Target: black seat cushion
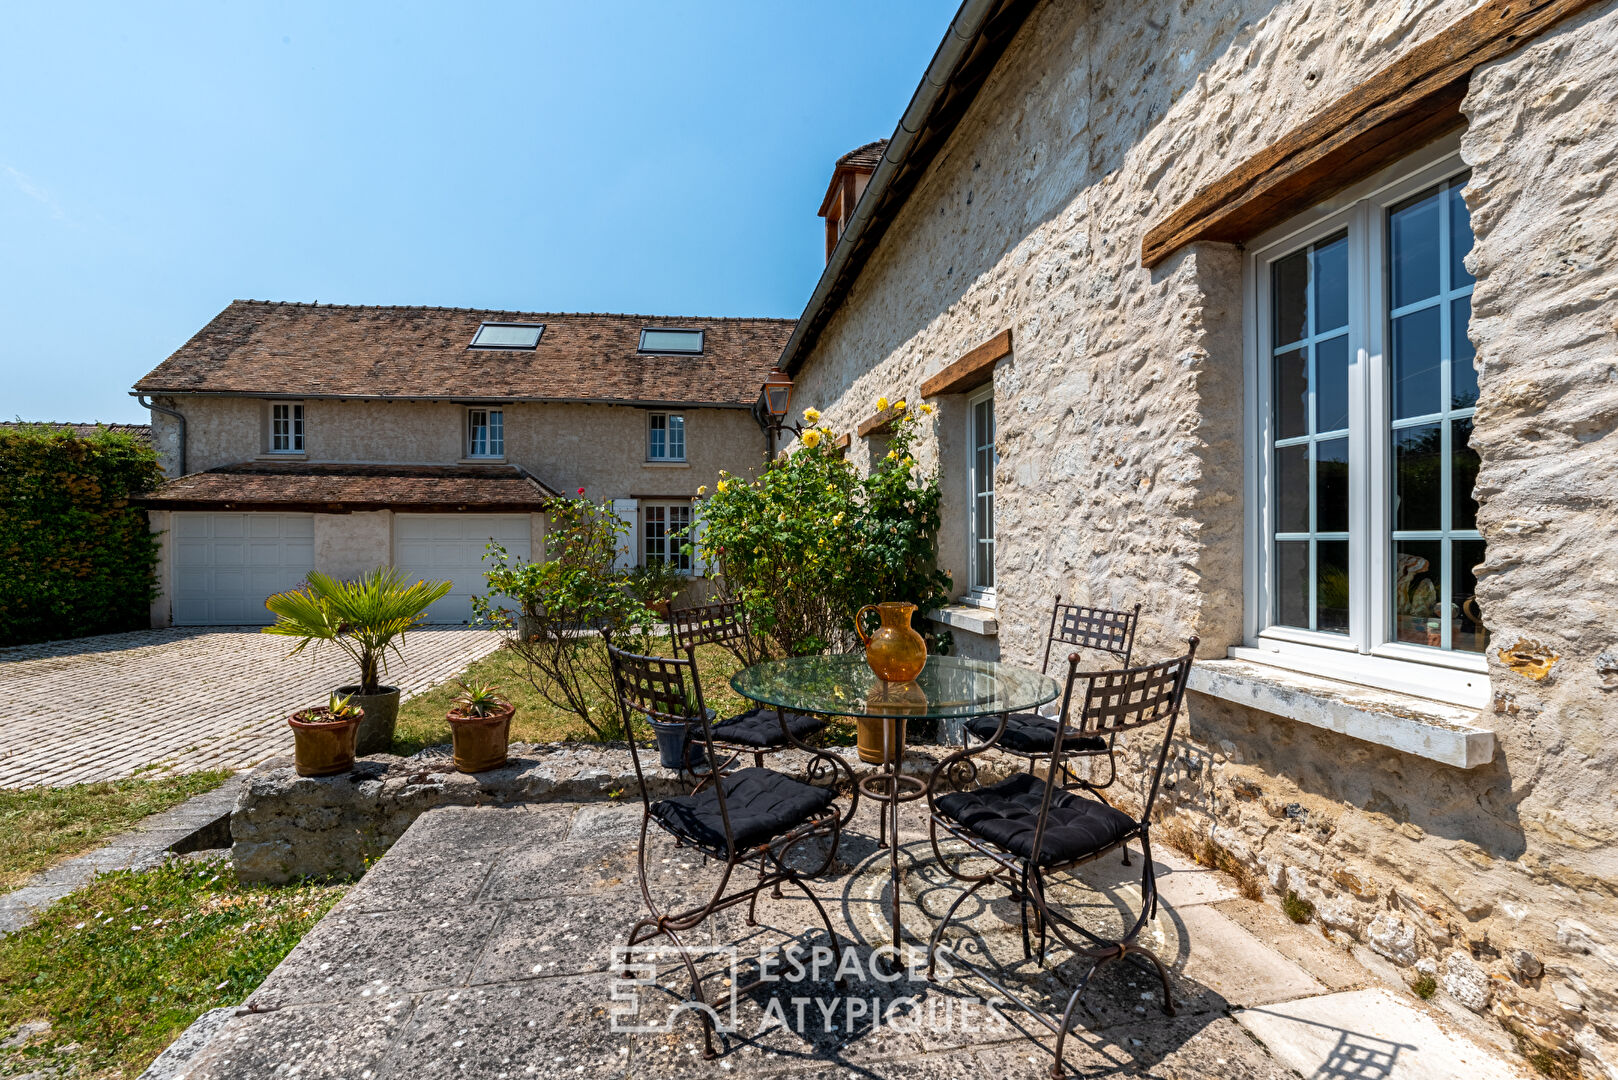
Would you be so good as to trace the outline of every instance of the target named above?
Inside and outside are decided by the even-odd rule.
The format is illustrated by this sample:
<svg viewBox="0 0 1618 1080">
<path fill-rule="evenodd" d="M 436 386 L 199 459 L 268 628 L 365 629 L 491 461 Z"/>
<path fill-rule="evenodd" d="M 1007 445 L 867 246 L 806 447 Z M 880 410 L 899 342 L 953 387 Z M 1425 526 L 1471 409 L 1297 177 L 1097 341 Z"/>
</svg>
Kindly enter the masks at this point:
<svg viewBox="0 0 1618 1080">
<path fill-rule="evenodd" d="M 754 847 L 787 832 L 826 809 L 834 797 L 834 790 L 807 784 L 772 770 L 754 767 L 740 770 L 722 777 L 729 817 L 738 849 Z M 711 786 L 692 796 L 678 796 L 651 804 L 651 815 L 677 834 L 709 849 L 726 850 L 726 839 L 717 790 Z"/>
<path fill-rule="evenodd" d="M 1039 778 L 1023 772 L 1004 781 L 981 789 L 950 794 L 935 799 L 937 811 L 975 835 L 1021 858 L 1030 859 L 1045 785 Z M 1068 863 L 1105 850 L 1135 832 L 1138 823 L 1126 814 L 1102 802 L 1059 788 L 1053 796 L 1039 861 L 1041 865 Z"/>
<path fill-rule="evenodd" d="M 1011 713 L 1007 718 L 1006 728 L 996 746 L 1025 754 L 1048 754 L 1052 752 L 1055 739 L 1056 721 L 1036 713 Z M 1065 750 L 1070 753 L 1098 754 L 1107 752 L 1108 747 L 1105 739 L 1095 736 L 1085 736 L 1069 729 L 1065 741 Z M 985 742 L 993 737 L 998 725 L 998 716 L 979 716 L 967 722 L 966 729 L 974 737 Z"/>
<path fill-rule="evenodd" d="M 735 745 L 763 749 L 769 749 L 788 745 L 782 734 L 779 718 L 774 708 L 761 708 L 723 720 L 712 727 L 712 735 L 717 740 Z M 793 737 L 801 741 L 821 730 L 825 722 L 818 717 L 788 712 L 786 719 Z"/>
</svg>

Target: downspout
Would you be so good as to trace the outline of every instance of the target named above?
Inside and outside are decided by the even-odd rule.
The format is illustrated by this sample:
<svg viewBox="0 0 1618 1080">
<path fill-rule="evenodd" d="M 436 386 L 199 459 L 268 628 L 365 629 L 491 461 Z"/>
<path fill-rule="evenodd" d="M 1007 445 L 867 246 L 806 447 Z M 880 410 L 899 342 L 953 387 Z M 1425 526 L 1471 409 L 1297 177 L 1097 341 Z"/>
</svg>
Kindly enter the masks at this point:
<svg viewBox="0 0 1618 1080">
<path fill-rule="evenodd" d="M 183 414 L 176 410 L 155 404 L 148 395 L 136 393 L 137 403 L 148 409 L 174 418 L 178 421 L 179 429 L 178 472 L 180 476 L 186 475 L 186 455 L 187 433 L 186 419 Z"/>
</svg>

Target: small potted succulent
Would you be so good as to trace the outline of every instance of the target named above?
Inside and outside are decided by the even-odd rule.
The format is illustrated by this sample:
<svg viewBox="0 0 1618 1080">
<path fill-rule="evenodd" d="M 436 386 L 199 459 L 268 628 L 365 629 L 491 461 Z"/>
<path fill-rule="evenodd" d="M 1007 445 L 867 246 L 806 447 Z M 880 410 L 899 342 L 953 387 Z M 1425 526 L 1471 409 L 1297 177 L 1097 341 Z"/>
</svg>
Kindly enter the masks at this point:
<svg viewBox="0 0 1618 1080">
<path fill-rule="evenodd" d="M 352 771 L 355 763 L 356 735 L 364 715 L 363 709 L 353 703 L 352 697 L 333 693 L 326 706 L 301 710 L 293 714 L 288 722 L 294 733 L 295 768 L 298 775 L 312 777 L 336 775 Z"/>
<path fill-rule="evenodd" d="M 318 572 L 310 572 L 305 589 L 273 595 L 266 600 L 266 606 L 278 619 L 262 632 L 299 639 L 291 654 L 295 655 L 313 642 L 331 642 L 349 654 L 359 664 L 359 683 L 337 687 L 338 693 L 351 695 L 366 717 L 357 737 L 357 752 L 362 755 L 390 751 L 401 697 L 398 688 L 380 684 L 389 650 L 399 656 L 406 632 L 424 622 L 429 606 L 449 593 L 452 583 L 418 581 L 413 584 L 392 567 L 382 567 L 353 581 L 340 581 Z"/>
<path fill-rule="evenodd" d="M 508 756 L 510 723 L 516 707 L 501 695 L 498 687 L 485 683 L 468 684 L 462 680 L 460 684 L 462 692 L 453 699 L 451 709 L 446 717 L 452 732 L 455 765 L 458 771 L 465 773 L 477 773 L 500 767 L 506 763 Z"/>
</svg>

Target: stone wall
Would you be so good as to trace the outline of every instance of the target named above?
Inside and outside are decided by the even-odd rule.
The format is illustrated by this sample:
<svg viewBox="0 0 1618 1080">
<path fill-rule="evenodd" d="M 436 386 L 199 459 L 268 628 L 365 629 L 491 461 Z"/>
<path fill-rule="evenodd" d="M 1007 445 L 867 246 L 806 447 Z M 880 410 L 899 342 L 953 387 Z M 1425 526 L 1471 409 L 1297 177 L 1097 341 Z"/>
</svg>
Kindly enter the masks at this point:
<svg viewBox="0 0 1618 1080">
<path fill-rule="evenodd" d="M 1007 660 L 1038 663 L 1051 595 L 1146 610 L 1137 655 L 1162 655 L 1197 633 L 1209 658 L 1243 642 L 1242 266 L 1235 248 L 1195 244 L 1152 271 L 1138 264 L 1143 231 L 1214 178 L 1472 7 L 1469 2 L 1223 2 L 1178 5 L 1046 4 L 1036 10 L 893 225 L 799 372 L 795 399 L 846 432 L 872 413 L 877 395 L 915 399 L 923 379 L 1008 326 L 1015 349 L 994 374 L 1001 463 L 996 475 L 999 637 L 987 640 Z M 1481 717 L 1500 747 L 1492 765 L 1464 772 L 1195 694 L 1166 809 L 1252 864 L 1277 900 L 1292 891 L 1331 935 L 1376 949 L 1414 980 L 1429 972 L 1449 1000 L 1496 1016 L 1545 1051 L 1597 1075 L 1618 1076 L 1618 874 L 1612 840 L 1613 750 L 1604 720 L 1618 712 L 1618 490 L 1618 259 L 1618 3 L 1600 5 L 1473 76 L 1461 153 L 1474 172 L 1466 193 L 1477 241 L 1468 265 L 1478 280 L 1473 328 L 1482 391 L 1475 439 L 1484 461 L 1478 489 L 1489 556 L 1480 578 L 1495 706 Z M 944 467 L 946 528 L 962 520 L 964 406 L 945 397 L 920 460 Z M 1496 651 L 1523 642 L 1527 654 L 1557 657 L 1546 680 Z"/>
</svg>

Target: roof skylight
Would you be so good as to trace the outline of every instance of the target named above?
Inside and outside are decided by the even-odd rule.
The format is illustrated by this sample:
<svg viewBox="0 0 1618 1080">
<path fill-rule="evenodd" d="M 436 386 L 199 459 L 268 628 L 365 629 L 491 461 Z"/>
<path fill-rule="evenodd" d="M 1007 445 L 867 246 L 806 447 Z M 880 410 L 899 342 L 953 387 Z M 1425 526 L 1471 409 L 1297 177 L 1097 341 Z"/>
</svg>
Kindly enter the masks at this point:
<svg viewBox="0 0 1618 1080">
<path fill-rule="evenodd" d="M 480 326 L 469 347 L 476 348 L 516 350 L 528 350 L 536 347 L 544 330 L 544 324 L 484 322 Z"/>
<path fill-rule="evenodd" d="M 696 355 L 703 352 L 704 342 L 704 331 L 689 329 L 655 328 L 643 328 L 638 352 L 645 353 L 678 354 Z"/>
</svg>

